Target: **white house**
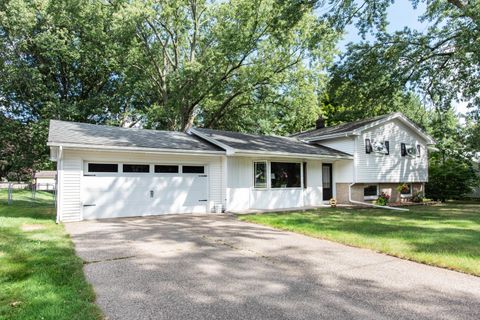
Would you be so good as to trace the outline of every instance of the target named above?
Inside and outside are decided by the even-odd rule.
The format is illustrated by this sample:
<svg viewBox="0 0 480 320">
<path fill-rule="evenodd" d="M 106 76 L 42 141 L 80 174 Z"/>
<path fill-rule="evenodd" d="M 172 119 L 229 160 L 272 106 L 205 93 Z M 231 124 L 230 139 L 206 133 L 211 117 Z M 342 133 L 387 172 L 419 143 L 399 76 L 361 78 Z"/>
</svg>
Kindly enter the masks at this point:
<svg viewBox="0 0 480 320">
<path fill-rule="evenodd" d="M 416 192 L 423 192 L 424 184 L 428 179 L 427 147 L 435 141 L 400 113 L 396 113 L 332 127 L 324 127 L 322 121 L 317 121 L 317 128 L 288 137 L 268 136 L 195 128 L 186 133 L 113 127 L 51 120 L 48 143 L 52 160 L 57 161 L 58 178 L 57 219 L 63 221 L 177 213 L 208 213 L 221 209 L 232 212 L 254 210 L 320 206 L 333 197 L 340 203 L 371 201 L 382 192 L 388 193 L 397 201 Z M 397 194 L 397 185 L 406 183 L 408 188 L 403 195 Z"/>
</svg>

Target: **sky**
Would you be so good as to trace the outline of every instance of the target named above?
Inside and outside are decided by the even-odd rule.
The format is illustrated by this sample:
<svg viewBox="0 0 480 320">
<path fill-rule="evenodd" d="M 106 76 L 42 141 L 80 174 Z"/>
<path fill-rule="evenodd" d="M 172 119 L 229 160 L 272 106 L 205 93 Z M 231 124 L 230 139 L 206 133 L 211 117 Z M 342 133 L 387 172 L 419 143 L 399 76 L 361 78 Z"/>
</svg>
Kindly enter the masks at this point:
<svg viewBox="0 0 480 320">
<path fill-rule="evenodd" d="M 427 27 L 427 24 L 418 21 L 418 17 L 425 11 L 425 3 L 420 3 L 416 10 L 414 9 L 410 1 L 406 0 L 397 0 L 388 10 L 388 18 L 389 24 L 387 30 L 390 32 L 401 30 L 407 26 L 411 28 L 414 28 L 420 31 L 425 31 Z M 342 51 L 346 50 L 346 45 L 351 42 L 358 42 L 362 40 L 354 26 L 351 25 L 347 28 L 347 32 L 343 40 L 339 42 L 338 48 Z M 459 113 L 466 113 L 467 109 L 467 102 L 463 103 L 455 103 L 454 106 Z M 373 40 L 373 36 L 367 37 L 367 40 Z"/>
</svg>

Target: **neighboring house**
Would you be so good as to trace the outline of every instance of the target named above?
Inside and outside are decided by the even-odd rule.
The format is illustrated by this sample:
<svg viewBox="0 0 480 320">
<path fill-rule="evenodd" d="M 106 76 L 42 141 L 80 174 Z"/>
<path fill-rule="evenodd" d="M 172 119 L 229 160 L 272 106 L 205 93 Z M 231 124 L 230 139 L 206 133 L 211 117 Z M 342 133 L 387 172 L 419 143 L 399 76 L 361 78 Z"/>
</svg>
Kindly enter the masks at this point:
<svg viewBox="0 0 480 320">
<path fill-rule="evenodd" d="M 56 176 L 57 172 L 55 171 L 39 171 L 35 173 L 34 177 L 34 181 L 36 189 L 37 190 L 53 190 L 55 189 L 56 181 Z"/>
<path fill-rule="evenodd" d="M 205 213 L 224 210 L 233 212 L 302 207 L 321 206 L 333 197 L 340 203 L 374 200 L 381 192 L 387 192 L 397 201 L 416 192 L 423 192 L 428 176 L 427 146 L 434 144 L 433 139 L 418 128 L 402 114 L 397 113 L 332 127 L 323 127 L 323 121 L 317 121 L 317 128 L 288 137 L 268 136 L 195 128 L 187 133 L 123 128 L 51 120 L 48 143 L 52 160 L 57 161 L 58 175 L 57 219 L 63 221 L 177 213 Z M 405 182 L 409 188 L 405 195 L 399 195 L 396 188 Z"/>
</svg>

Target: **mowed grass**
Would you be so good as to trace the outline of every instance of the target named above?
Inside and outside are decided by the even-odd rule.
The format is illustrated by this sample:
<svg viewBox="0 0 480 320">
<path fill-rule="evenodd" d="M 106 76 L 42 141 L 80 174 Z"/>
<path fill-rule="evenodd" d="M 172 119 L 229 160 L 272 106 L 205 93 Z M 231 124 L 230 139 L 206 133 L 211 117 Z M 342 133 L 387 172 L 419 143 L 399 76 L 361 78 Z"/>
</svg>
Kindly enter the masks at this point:
<svg viewBox="0 0 480 320">
<path fill-rule="evenodd" d="M 56 225 L 55 220 L 52 194 L 45 192 L 37 192 L 35 201 L 31 199 L 31 193 L 23 190 L 15 191 L 13 205 L 7 206 L 7 190 L 0 190 L 0 319 L 102 319 L 102 314 L 94 303 L 95 297 L 91 286 L 86 282 L 82 269 L 82 260 L 75 256 L 73 245 L 62 225 Z"/>
<path fill-rule="evenodd" d="M 480 203 L 466 202 L 464 203 L 450 203 L 442 205 L 411 207 L 409 212 L 380 209 L 364 209 L 324 208 L 302 212 L 295 212 L 273 213 L 239 216 L 240 220 L 262 224 L 276 228 L 295 232 L 358 247 L 367 248 L 398 257 L 480 276 Z"/>
</svg>

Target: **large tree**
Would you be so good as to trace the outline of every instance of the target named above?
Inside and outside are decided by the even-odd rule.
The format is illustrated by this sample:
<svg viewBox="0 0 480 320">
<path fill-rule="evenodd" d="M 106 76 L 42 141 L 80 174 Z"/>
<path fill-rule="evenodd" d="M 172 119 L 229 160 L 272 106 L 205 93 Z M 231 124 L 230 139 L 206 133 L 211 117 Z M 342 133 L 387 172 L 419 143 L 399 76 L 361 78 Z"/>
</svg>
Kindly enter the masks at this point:
<svg viewBox="0 0 480 320">
<path fill-rule="evenodd" d="M 293 114 L 307 110 L 304 121 L 296 121 L 297 126 L 304 127 L 311 122 L 318 113 L 316 90 L 321 83 L 320 72 L 333 55 L 333 49 L 338 33 L 313 15 L 313 10 L 307 6 L 300 18 L 289 18 L 285 11 L 288 4 L 271 0 L 241 0 L 213 2 L 192 0 L 186 1 L 171 1 L 157 2 L 126 2 L 119 4 L 122 8 L 117 17 L 118 33 L 132 36 L 124 39 L 129 52 L 126 58 L 131 62 L 125 70 L 126 75 L 140 74 L 147 93 L 151 95 L 153 104 L 149 105 L 146 115 L 146 126 L 176 130 L 185 130 L 195 124 L 202 126 L 246 130 L 274 131 L 275 120 L 265 128 L 254 123 L 260 113 L 264 118 L 274 120 L 280 113 Z"/>
</svg>

